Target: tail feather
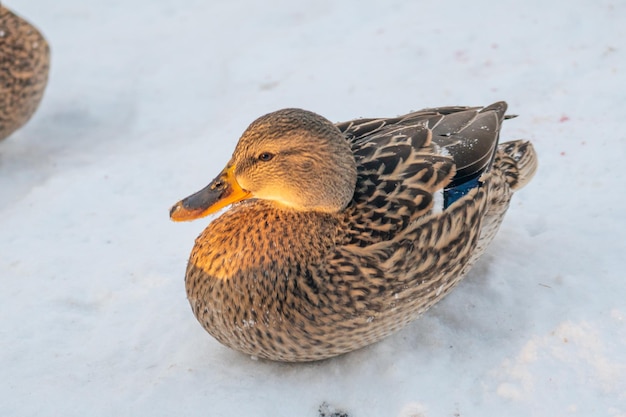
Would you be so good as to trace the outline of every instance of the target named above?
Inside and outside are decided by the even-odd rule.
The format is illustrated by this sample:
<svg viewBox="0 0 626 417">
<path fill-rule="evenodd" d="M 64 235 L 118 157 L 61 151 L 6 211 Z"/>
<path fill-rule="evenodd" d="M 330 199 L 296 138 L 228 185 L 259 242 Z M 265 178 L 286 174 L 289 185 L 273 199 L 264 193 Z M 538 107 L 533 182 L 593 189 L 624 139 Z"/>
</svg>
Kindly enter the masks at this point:
<svg viewBox="0 0 626 417">
<path fill-rule="evenodd" d="M 509 167 L 503 169 L 507 182 L 512 190 L 518 190 L 525 186 L 533 177 L 536 172 L 538 165 L 537 155 L 531 142 L 523 140 L 517 140 L 499 144 L 499 150 L 510 159 Z"/>
</svg>

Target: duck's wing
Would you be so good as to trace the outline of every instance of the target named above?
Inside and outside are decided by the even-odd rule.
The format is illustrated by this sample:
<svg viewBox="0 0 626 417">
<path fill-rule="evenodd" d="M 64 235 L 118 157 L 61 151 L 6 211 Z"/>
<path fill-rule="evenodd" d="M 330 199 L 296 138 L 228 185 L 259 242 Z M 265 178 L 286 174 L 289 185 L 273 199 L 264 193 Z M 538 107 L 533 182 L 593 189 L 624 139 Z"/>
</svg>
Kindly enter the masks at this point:
<svg viewBox="0 0 626 417">
<path fill-rule="evenodd" d="M 507 106 L 505 102 L 498 102 L 484 108 L 476 108 L 454 112 L 450 112 L 451 108 L 431 109 L 442 114 L 438 120 L 431 119 L 436 123 L 429 126 L 433 134 L 433 142 L 445 153 L 450 155 L 454 160 L 456 168 L 456 173 L 448 187 L 455 187 L 479 176 L 489 168 L 493 159 L 498 141 L 501 124 L 504 119 Z"/>
<path fill-rule="evenodd" d="M 429 213 L 433 206 L 435 193 L 442 189 L 448 206 L 478 184 L 478 178 L 491 164 L 498 139 L 501 122 L 504 118 L 506 103 L 500 102 L 484 108 L 450 107 L 427 109 L 394 118 L 376 119 L 360 119 L 336 124 L 351 144 L 357 162 L 358 172 L 357 186 L 353 200 L 347 211 L 352 232 L 348 238 L 351 243 L 363 246 L 392 238 L 414 220 Z"/>
</svg>

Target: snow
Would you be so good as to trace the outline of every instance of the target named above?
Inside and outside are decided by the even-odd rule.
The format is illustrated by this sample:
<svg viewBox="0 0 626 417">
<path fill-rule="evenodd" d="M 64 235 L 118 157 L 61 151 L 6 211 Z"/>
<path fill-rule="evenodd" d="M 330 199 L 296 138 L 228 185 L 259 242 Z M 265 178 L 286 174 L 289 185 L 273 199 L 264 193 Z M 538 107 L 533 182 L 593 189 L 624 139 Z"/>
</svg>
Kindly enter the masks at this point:
<svg viewBox="0 0 626 417">
<path fill-rule="evenodd" d="M 53 58 L 49 86 L 40 108 L 28 125 L 0 143 L 0 328 L 0 415 L 5 416 L 364 416 L 626 416 L 626 319 L 624 157 L 626 153 L 626 134 L 622 124 L 626 110 L 626 3 L 617 1 L 509 1 L 289 1 L 285 0 L 210 2 L 191 0 L 80 1 L 14 0 L 3 3 L 36 24 L 50 40 Z M 167 210 L 175 201 L 204 186 L 226 163 L 241 131 L 257 116 L 282 107 L 305 107 L 338 122 L 360 116 L 392 116 L 425 107 L 449 105 L 485 105 L 504 98 L 518 118 L 505 122 L 502 139 L 532 139 L 541 160 L 538 175 L 515 196 L 502 228 L 486 254 L 453 293 L 408 327 L 374 346 L 321 363 L 282 364 L 252 359 L 219 345 L 196 323 L 185 296 L 183 279 L 188 253 L 207 220 L 181 224 L 170 223 Z"/>
</svg>

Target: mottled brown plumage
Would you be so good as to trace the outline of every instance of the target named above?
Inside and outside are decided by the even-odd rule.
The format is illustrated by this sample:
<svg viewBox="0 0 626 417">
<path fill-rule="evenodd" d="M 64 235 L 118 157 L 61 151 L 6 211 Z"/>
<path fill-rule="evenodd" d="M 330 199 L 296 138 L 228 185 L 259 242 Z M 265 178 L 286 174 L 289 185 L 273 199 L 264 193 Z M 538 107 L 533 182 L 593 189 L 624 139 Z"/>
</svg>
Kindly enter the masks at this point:
<svg viewBox="0 0 626 417">
<path fill-rule="evenodd" d="M 245 131 L 224 171 L 205 189 L 173 206 L 171 215 L 174 220 L 188 220 L 205 215 L 229 203 L 238 202 L 210 224 L 197 239 L 188 264 L 185 287 L 194 313 L 203 327 L 221 343 L 247 354 L 279 361 L 313 361 L 349 352 L 380 340 L 409 323 L 448 293 L 461 279 L 495 235 L 514 191 L 527 183 L 536 170 L 536 157 L 530 142 L 517 141 L 496 145 L 507 104 L 500 102 L 485 108 L 454 107 L 424 110 L 396 118 L 355 120 L 335 125 L 313 113 L 295 109 L 282 110 L 259 118 Z"/>
<path fill-rule="evenodd" d="M 27 21 L 14 14 L 8 9 L 0 4 L 0 141 L 8 136 L 27 122 L 34 113 L 41 100 L 48 80 L 49 62 L 50 53 L 48 43 L 41 33 Z"/>
</svg>

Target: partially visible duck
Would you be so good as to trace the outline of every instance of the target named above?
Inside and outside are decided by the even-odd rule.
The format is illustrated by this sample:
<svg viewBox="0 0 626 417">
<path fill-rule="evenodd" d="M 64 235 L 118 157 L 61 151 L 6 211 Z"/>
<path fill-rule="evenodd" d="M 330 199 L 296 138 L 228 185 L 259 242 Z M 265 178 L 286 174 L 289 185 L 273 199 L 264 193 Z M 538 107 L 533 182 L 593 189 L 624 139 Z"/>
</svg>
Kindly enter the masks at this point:
<svg viewBox="0 0 626 417">
<path fill-rule="evenodd" d="M 0 141 L 8 136 L 27 122 L 34 113 L 42 98 L 48 78 L 50 51 L 47 41 L 39 31 L 27 21 L 16 15 L 4 6 L 0 5 Z"/>
</svg>

